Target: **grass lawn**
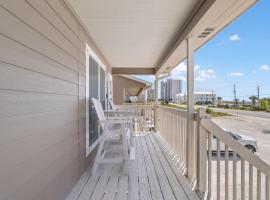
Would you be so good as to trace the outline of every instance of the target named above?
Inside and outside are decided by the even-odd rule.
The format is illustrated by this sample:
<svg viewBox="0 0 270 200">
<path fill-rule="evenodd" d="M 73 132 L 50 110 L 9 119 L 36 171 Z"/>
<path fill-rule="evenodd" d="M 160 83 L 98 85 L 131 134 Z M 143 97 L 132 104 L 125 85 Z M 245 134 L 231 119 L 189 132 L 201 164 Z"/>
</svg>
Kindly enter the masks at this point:
<svg viewBox="0 0 270 200">
<path fill-rule="evenodd" d="M 229 116 L 233 116 L 230 114 L 222 112 L 218 112 L 214 111 L 211 109 L 210 108 L 206 108 L 206 113 L 208 114 L 212 117 L 218 117 Z M 163 106 L 167 106 L 172 108 L 176 108 L 184 110 L 187 110 L 187 106 L 186 105 L 178 104 L 170 103 L 168 104 L 162 104 Z M 199 109 L 200 106 L 196 105 L 194 105 L 195 110 Z"/>
</svg>

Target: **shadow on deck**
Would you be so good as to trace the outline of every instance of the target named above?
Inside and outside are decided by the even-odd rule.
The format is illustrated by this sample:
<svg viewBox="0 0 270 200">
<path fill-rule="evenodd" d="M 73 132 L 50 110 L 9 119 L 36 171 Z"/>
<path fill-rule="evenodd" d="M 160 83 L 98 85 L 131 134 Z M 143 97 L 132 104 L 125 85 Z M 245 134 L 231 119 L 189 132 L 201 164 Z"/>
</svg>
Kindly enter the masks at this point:
<svg viewBox="0 0 270 200">
<path fill-rule="evenodd" d="M 160 139 L 156 134 L 145 134 L 147 135 L 137 136 L 134 138 L 134 142 L 136 149 L 136 160 L 130 162 L 129 171 L 128 175 L 123 174 L 120 167 L 107 166 L 99 170 L 98 174 L 94 176 L 90 176 L 90 169 L 85 173 L 78 182 L 69 195 L 66 200 L 85 200 L 94 199 L 92 200 L 106 199 L 110 200 L 117 199 L 139 199 L 143 200 L 158 199 L 179 199 L 183 200 L 188 199 L 200 199 L 197 193 L 192 190 L 190 185 L 184 176 L 182 176 L 177 166 L 169 154 L 168 150 L 165 148 Z"/>
</svg>

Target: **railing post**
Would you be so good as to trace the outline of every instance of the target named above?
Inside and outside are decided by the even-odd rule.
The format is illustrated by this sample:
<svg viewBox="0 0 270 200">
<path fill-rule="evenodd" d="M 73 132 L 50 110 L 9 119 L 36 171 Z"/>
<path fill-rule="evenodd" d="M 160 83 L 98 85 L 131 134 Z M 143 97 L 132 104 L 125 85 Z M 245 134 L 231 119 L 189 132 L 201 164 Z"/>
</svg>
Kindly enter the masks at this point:
<svg viewBox="0 0 270 200">
<path fill-rule="evenodd" d="M 186 39 L 187 53 L 187 115 L 187 135 L 186 139 L 187 149 L 186 156 L 187 174 L 186 174 L 188 178 L 192 181 L 195 177 L 196 176 L 195 171 L 196 171 L 195 166 L 195 143 L 194 122 L 194 67 L 193 56 L 194 50 L 193 43 L 193 39 L 194 38 L 190 37 Z"/>
<path fill-rule="evenodd" d="M 206 118 L 206 110 L 204 107 L 200 107 L 198 112 L 196 116 L 197 128 L 197 148 L 196 171 L 196 179 L 197 177 L 196 185 L 197 187 L 196 188 L 198 191 L 203 193 L 206 192 L 207 178 L 206 180 L 207 168 L 207 135 L 206 131 L 202 128 L 201 127 L 201 119 Z"/>
<path fill-rule="evenodd" d="M 156 75 L 155 83 L 155 87 L 154 89 L 155 93 L 155 97 L 154 112 L 154 129 L 156 133 L 158 130 L 158 78 Z"/>
</svg>

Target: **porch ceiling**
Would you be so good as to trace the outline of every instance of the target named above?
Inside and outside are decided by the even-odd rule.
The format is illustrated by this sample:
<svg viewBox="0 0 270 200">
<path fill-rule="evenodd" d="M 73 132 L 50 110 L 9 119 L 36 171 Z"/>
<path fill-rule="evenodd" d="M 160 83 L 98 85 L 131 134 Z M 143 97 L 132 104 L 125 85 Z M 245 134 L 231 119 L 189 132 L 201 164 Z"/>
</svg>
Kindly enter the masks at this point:
<svg viewBox="0 0 270 200">
<path fill-rule="evenodd" d="M 128 0 L 116 0 L 112 1 L 100 0 L 64 0 L 78 17 L 87 30 L 93 41 L 105 58 L 110 67 L 115 68 L 118 74 L 121 74 L 121 69 L 128 75 L 128 69 L 132 69 L 133 74 L 146 72 L 145 68 L 153 68 L 146 73 L 155 73 L 159 74 L 170 70 L 186 57 L 186 50 L 184 41 L 187 36 L 192 35 L 195 39 L 195 49 L 204 44 L 210 38 L 253 4 L 256 0 L 177 0 L 171 0 L 167 1 L 161 0 L 140 0 L 136 1 Z"/>
</svg>

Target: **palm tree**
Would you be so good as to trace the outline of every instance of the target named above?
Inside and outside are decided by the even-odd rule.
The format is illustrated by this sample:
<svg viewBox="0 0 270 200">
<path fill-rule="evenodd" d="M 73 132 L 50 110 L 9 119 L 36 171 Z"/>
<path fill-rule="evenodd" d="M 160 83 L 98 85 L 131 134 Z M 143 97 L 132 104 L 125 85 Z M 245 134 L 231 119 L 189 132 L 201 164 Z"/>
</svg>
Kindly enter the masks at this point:
<svg viewBox="0 0 270 200">
<path fill-rule="evenodd" d="M 252 102 L 252 106 L 255 106 L 257 98 L 256 96 L 250 96 L 249 98 Z"/>
</svg>

